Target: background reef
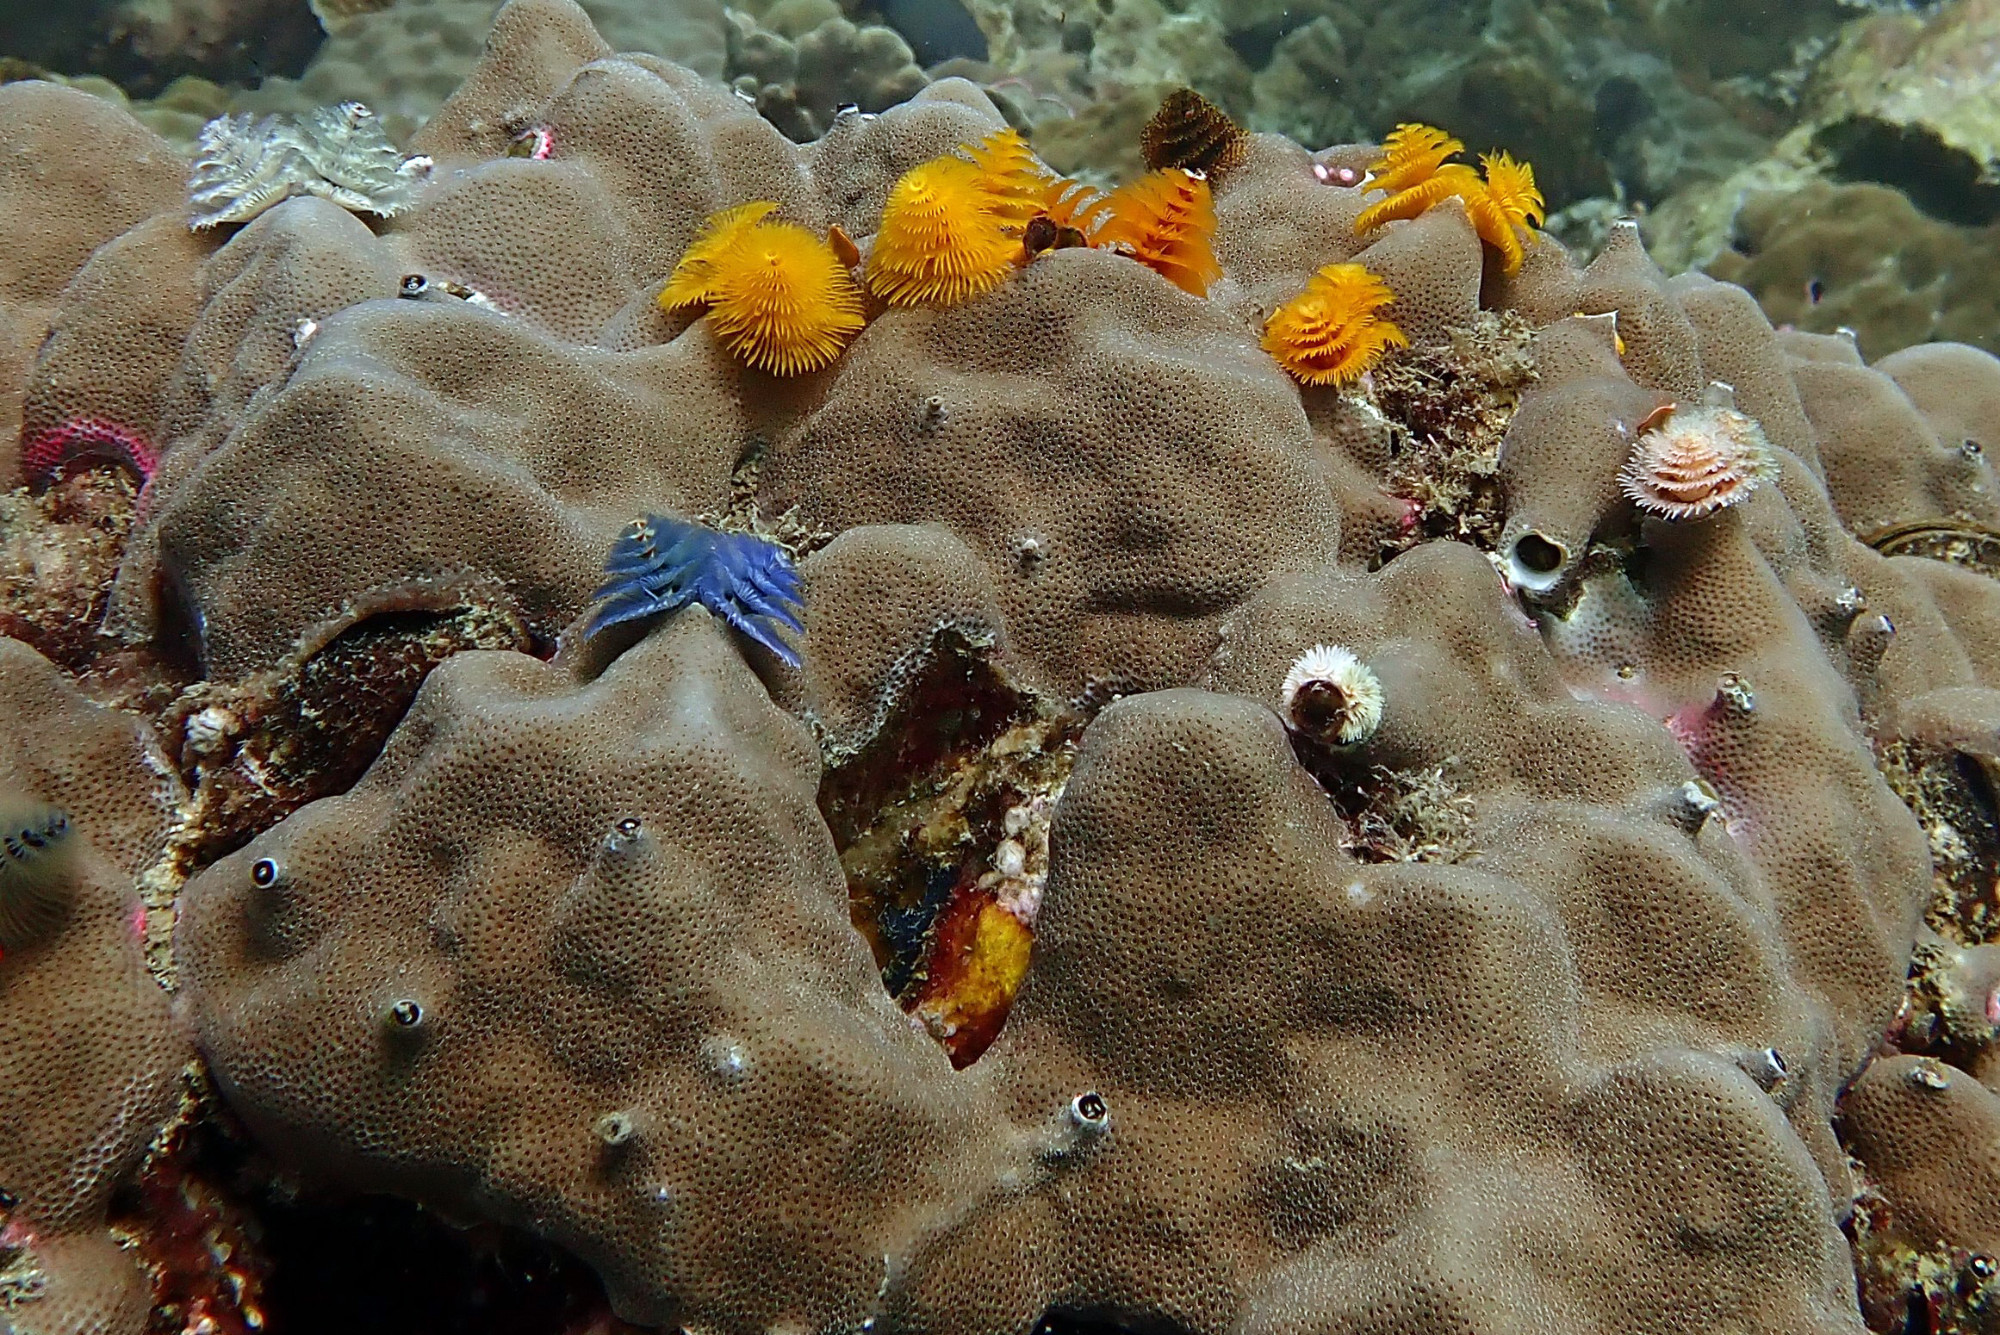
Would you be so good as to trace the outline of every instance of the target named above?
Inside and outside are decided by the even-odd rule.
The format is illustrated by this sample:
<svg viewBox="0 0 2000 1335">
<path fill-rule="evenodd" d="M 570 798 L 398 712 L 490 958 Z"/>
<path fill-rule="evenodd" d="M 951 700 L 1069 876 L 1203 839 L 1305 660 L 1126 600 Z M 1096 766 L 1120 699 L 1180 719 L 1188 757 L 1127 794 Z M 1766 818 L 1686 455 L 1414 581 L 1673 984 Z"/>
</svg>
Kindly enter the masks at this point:
<svg viewBox="0 0 2000 1335">
<path fill-rule="evenodd" d="M 1500 145 L 1535 163 L 1560 235 L 1587 256 L 1616 217 L 1638 216 L 1668 272 L 1695 266 L 1748 287 L 1780 321 L 1817 332 L 1854 328 L 1872 355 L 1922 339 L 1953 339 L 2000 351 L 1989 251 L 2000 214 L 2000 117 L 1992 75 L 2000 56 L 1993 0 L 1911 5 L 1835 0 L 1763 7 L 1681 0 L 1643 7 L 1485 0 L 1474 4 L 1140 0 L 590 0 L 584 7 L 614 49 L 653 52 L 732 86 L 796 142 L 818 138 L 846 103 L 877 113 L 941 76 L 973 79 L 1057 170 L 1111 180 L 1137 169 L 1137 128 L 1169 90 L 1193 86 L 1249 127 L 1315 146 L 1376 139 L 1406 119 L 1453 126 L 1477 151 Z M 169 140 L 188 145 L 204 120 L 228 110 L 293 111 L 358 98 L 402 138 L 421 126 L 472 68 L 498 0 L 256 0 L 96 0 L 0 17 L 0 49 L 14 78 L 50 73 L 122 101 Z"/>
<path fill-rule="evenodd" d="M 2000 372 L 1966 266 L 1985 251 L 1983 122 L 1967 106 L 1987 11 L 1964 0 L 1924 14 L 1813 8 L 1739 31 L 1732 10 L 1454 10 L 1455 32 L 1405 7 L 862 9 L 790 0 L 751 10 L 445 2 L 337 6 L 254 88 L 240 38 L 193 46 L 179 83 L 120 92 L 77 71 L 138 57 L 136 7 L 79 9 L 0 105 L 0 1126 L 0 1327 L 29 1334 L 355 1330 L 558 1332 L 1531 1332 L 1993 1335 L 2000 1327 Z M 905 173 L 1020 128 L 1053 169 L 1129 179 L 1161 93 L 1191 83 L 1256 130 L 1217 152 L 1177 286 L 1150 243 L 1015 245 L 978 295 L 859 305 L 866 323 L 826 366 L 773 377 L 664 292 L 716 213 L 762 200 L 829 264 L 870 274 Z M 1421 114 L 1535 160 L 1562 229 L 1495 228 L 1464 192 L 1366 227 L 1384 122 Z M 1300 385 L 1267 349 L 1270 318 L 1328 270 L 1362 275 L 1403 340 L 1340 384 Z M 608 554 L 645 514 L 694 525 L 730 557 L 687 608 L 590 634 Z M 752 568 L 803 612 L 745 636 L 728 623 Z M 1372 704 L 1338 736 L 1298 704 L 1302 670 Z M 228 5 L 145 12 L 241 35 L 278 21 Z M 361 95 L 380 109 L 299 128 L 254 117 Z"/>
</svg>

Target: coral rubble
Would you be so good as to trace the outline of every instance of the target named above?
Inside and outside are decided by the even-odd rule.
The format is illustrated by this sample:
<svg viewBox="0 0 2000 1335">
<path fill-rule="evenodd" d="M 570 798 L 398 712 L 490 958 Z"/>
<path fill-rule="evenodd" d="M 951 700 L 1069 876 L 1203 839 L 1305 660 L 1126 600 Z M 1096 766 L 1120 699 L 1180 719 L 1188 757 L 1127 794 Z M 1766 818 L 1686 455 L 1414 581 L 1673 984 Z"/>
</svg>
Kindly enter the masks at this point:
<svg viewBox="0 0 2000 1335">
<path fill-rule="evenodd" d="M 0 878 L 0 1109 L 3 1319 L 33 1331 L 237 1330 L 299 1308 L 297 1220 L 388 1218 L 371 1193 L 409 1201 L 585 1284 L 535 1309 L 580 1329 L 1213 1332 L 1819 1332 L 1991 1330 L 2000 1085 L 2000 477 L 2000 360 L 1957 344 L 1866 358 L 1851 338 L 1773 329 L 1743 288 L 1659 270 L 1626 224 L 1586 268 L 1533 223 L 1532 178 L 1499 152 L 1419 198 L 1457 145 L 1444 133 L 1319 154 L 1192 109 L 1145 135 L 1160 171 L 1109 197 L 1049 171 L 974 84 L 952 77 L 795 144 L 733 90 L 656 55 L 615 55 L 573 0 L 510 0 L 471 70 L 409 146 L 437 164 L 401 207 L 365 219 L 312 192 L 191 232 L 184 159 L 108 103 L 40 83 L 0 87 L 0 215 L 23 223 L 1 263 L 0 808 L 29 839 Z M 396 8 L 335 18 L 357 34 Z"/>
</svg>

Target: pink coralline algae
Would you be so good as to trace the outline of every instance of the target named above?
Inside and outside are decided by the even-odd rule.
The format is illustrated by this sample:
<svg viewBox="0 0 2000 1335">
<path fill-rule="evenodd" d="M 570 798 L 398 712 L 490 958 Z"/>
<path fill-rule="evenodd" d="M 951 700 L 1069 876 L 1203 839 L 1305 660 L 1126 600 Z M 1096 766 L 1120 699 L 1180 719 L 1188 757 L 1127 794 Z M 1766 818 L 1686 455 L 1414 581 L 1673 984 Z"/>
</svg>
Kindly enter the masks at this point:
<svg viewBox="0 0 2000 1335">
<path fill-rule="evenodd" d="M 130 469 L 143 483 L 151 481 L 157 466 L 158 452 L 153 443 L 137 431 L 106 419 L 88 416 L 69 419 L 31 433 L 24 438 L 21 453 L 21 472 L 31 485 L 44 488 L 80 464 L 103 461 L 119 463 Z"/>
</svg>

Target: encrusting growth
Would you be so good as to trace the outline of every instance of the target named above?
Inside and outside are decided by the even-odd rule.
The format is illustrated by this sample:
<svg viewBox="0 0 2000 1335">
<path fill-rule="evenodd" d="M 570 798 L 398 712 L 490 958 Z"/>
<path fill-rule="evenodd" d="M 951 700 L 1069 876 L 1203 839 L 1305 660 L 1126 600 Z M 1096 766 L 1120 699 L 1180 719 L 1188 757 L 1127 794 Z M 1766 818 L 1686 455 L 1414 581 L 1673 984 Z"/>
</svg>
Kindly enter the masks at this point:
<svg viewBox="0 0 2000 1335">
<path fill-rule="evenodd" d="M 1355 221 L 1356 232 L 1365 233 L 1391 221 L 1413 219 L 1450 197 L 1461 199 L 1481 240 L 1499 255 L 1504 273 L 1517 271 L 1524 256 L 1523 234 L 1532 239 L 1532 228 L 1543 220 L 1546 210 L 1529 164 L 1519 162 L 1503 151 L 1480 156 L 1484 177 L 1468 165 L 1447 161 L 1465 147 L 1461 141 L 1434 127 L 1408 123 L 1399 125 L 1384 141 L 1382 155 L 1369 166 L 1368 188 L 1385 191 L 1388 197 L 1365 209 Z"/>
<path fill-rule="evenodd" d="M 832 248 L 799 225 L 766 221 L 776 204 L 758 200 L 714 215 L 691 245 L 658 299 L 667 311 L 703 304 L 716 337 L 733 355 L 753 367 L 784 377 L 817 370 L 829 365 L 864 323 L 860 291 Z"/>
<path fill-rule="evenodd" d="M 1380 278 L 1358 263 L 1335 263 L 1321 268 L 1302 293 L 1277 309 L 1267 321 L 1261 345 L 1296 379 L 1308 385 L 1348 384 L 1367 372 L 1387 348 L 1409 346 L 1401 328 L 1378 312 L 1394 302 L 1394 294 Z"/>
</svg>

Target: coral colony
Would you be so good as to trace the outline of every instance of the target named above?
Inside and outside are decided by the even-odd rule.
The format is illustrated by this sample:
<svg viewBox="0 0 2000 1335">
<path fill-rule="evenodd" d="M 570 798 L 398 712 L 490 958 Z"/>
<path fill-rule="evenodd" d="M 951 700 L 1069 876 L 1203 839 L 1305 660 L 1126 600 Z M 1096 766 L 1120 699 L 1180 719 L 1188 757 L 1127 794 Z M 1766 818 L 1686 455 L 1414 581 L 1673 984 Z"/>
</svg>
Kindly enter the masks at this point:
<svg viewBox="0 0 2000 1335">
<path fill-rule="evenodd" d="M 1552 235 L 1528 164 L 1425 124 L 1314 152 L 1176 91 L 1145 126 L 1116 187 L 1057 172 L 975 84 L 950 77 L 824 117 L 782 70 L 730 89 L 653 56 L 618 56 L 571 0 L 510 0 L 464 85 L 405 146 L 360 108 L 211 123 L 193 166 L 120 107 L 43 81 L 0 86 L 0 209 L 24 223 L 0 258 L 0 473 L 0 1325 L 37 1335 L 422 1330 L 775 1332 L 1528 1335 L 1559 1321 L 1587 1335 L 1992 1335 L 2000 1318 L 2000 557 L 2000 359 L 1945 343 L 1864 360 L 1853 340 L 1774 329 L 1742 288 L 1658 269 L 1628 225 L 1584 266 Z M 823 125 L 810 145 L 786 140 L 745 97 Z"/>
</svg>

